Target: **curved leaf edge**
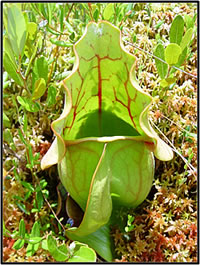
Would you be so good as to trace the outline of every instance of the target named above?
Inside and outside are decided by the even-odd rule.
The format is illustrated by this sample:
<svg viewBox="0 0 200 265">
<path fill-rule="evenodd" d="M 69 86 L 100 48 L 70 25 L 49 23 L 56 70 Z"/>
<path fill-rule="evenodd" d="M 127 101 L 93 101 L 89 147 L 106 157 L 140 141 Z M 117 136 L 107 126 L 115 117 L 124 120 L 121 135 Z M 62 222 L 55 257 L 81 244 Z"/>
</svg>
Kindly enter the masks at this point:
<svg viewBox="0 0 200 265">
<path fill-rule="evenodd" d="M 41 168 L 44 169 L 49 167 L 60 162 L 65 155 L 66 151 L 66 146 L 70 144 L 77 144 L 82 141 L 92 140 L 97 141 L 113 141 L 107 138 L 113 138 L 113 140 L 116 140 L 116 136 L 110 137 L 90 137 L 78 139 L 70 141 L 65 141 L 62 136 L 62 130 L 64 126 L 64 121 L 70 112 L 72 107 L 72 98 L 69 90 L 65 83 L 78 69 L 79 65 L 79 58 L 78 54 L 76 50 L 76 46 L 80 43 L 87 33 L 88 27 L 91 24 L 95 24 L 98 26 L 102 23 L 108 24 L 116 29 L 120 34 L 120 39 L 119 41 L 121 49 L 126 53 L 131 55 L 132 57 L 136 57 L 129 53 L 125 48 L 122 42 L 122 34 L 120 30 L 109 22 L 105 21 L 101 21 L 97 23 L 93 22 L 89 22 L 86 27 L 85 31 L 79 41 L 74 44 L 73 48 L 75 55 L 75 63 L 72 71 L 70 75 L 66 79 L 62 81 L 62 86 L 64 87 L 65 95 L 65 100 L 64 109 L 60 117 L 56 120 L 51 123 L 51 128 L 54 133 L 56 137 L 52 145 L 41 161 Z M 153 102 L 153 98 L 142 90 L 137 82 L 135 75 L 135 62 L 130 70 L 129 75 L 129 79 L 133 87 L 148 98 L 149 98 L 150 102 L 144 109 L 141 113 L 139 118 L 139 122 L 142 129 L 145 135 L 139 139 L 140 136 L 134 137 L 135 136 L 124 137 L 124 139 L 143 140 L 151 145 L 151 149 L 154 153 L 157 158 L 163 161 L 170 161 L 173 157 L 173 153 L 171 148 L 162 140 L 160 138 L 150 125 L 148 121 L 148 111 Z M 147 143 L 147 147 L 149 146 Z"/>
<path fill-rule="evenodd" d="M 65 233 L 68 238 L 74 241 L 75 240 L 86 244 L 93 249 L 103 258 L 108 262 L 112 262 L 113 258 L 112 248 L 112 241 L 110 233 L 110 226 L 109 221 L 107 224 L 101 227 L 96 231 L 86 236 L 80 236 L 77 234 L 72 232 L 78 228 L 73 228 L 66 230 L 66 233 Z"/>
</svg>

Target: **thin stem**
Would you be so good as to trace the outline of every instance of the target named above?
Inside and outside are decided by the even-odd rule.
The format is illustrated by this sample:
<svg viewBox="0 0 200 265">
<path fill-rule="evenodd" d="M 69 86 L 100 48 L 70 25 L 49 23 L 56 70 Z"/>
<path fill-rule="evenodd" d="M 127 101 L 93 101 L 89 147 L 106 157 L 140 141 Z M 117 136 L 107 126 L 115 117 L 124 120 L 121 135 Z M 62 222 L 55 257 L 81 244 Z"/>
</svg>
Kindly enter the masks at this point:
<svg viewBox="0 0 200 265">
<path fill-rule="evenodd" d="M 90 16 L 92 21 L 94 21 L 92 14 L 91 3 L 88 3 L 89 11 Z"/>
<path fill-rule="evenodd" d="M 68 21 L 69 17 L 70 14 L 74 5 L 74 4 L 73 2 L 70 8 L 66 17 L 66 21 Z"/>
<path fill-rule="evenodd" d="M 17 74 L 19 74 L 22 79 L 24 83 L 24 87 L 27 92 L 29 95 L 29 96 L 33 96 L 32 95 L 30 91 L 27 86 L 26 81 L 26 79 L 22 74 L 20 70 L 17 70 Z"/>
<path fill-rule="evenodd" d="M 69 33 L 65 33 L 61 32 L 56 29 L 54 29 L 48 22 L 47 26 L 54 31 L 60 34 L 61 35 L 69 35 Z M 43 20 L 47 20 L 46 19 L 43 15 L 38 9 L 35 5 L 35 9 L 36 9 L 38 13 L 41 17 Z"/>
<path fill-rule="evenodd" d="M 21 68 L 21 55 L 19 55 L 18 62 L 19 63 L 18 68 L 18 72 L 20 72 Z"/>
<path fill-rule="evenodd" d="M 50 204 L 44 194 L 42 193 L 42 194 L 45 201 L 53 214 L 55 218 L 62 228 L 64 232 L 65 230 L 65 228 L 60 221 L 56 215 L 56 214 L 52 208 Z M 42 189 L 39 181 L 35 173 L 35 177 L 38 185 L 41 191 L 42 192 Z"/>
<path fill-rule="evenodd" d="M 55 59 L 52 63 L 50 72 L 48 77 L 47 86 L 48 86 L 49 82 L 50 84 L 52 74 L 53 72 L 54 65 L 57 60 L 57 59 L 59 55 L 58 50 L 59 52 L 59 46 L 56 46 L 56 49 L 54 55 L 55 53 Z M 58 39 L 60 42 L 61 36 L 61 34 Z"/>
</svg>

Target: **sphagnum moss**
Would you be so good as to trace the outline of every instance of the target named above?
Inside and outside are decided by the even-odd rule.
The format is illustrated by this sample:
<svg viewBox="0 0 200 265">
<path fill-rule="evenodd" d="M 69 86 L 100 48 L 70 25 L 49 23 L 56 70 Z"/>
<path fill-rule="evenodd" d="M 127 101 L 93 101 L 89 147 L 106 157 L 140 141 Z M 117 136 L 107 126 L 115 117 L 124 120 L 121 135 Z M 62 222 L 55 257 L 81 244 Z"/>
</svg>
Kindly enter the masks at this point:
<svg viewBox="0 0 200 265">
<path fill-rule="evenodd" d="M 133 230 L 127 233 L 117 227 L 113 227 L 112 232 L 115 245 L 115 250 L 118 256 L 114 261 L 147 262 L 197 262 L 197 204 L 196 199 L 197 175 L 186 166 L 180 155 L 176 154 L 172 162 L 160 163 L 156 160 L 156 174 L 154 184 L 148 198 L 134 213 Z M 164 90 L 160 88 L 154 59 L 131 45 L 127 45 L 126 49 L 135 54 L 137 58 L 136 72 L 138 81 L 143 90 L 151 94 L 155 99 L 151 109 L 150 117 L 153 123 L 158 126 L 161 130 L 173 144 L 179 153 L 183 155 L 193 167 L 197 168 L 197 141 L 194 135 L 197 133 L 197 84 L 195 79 L 180 71 L 174 72 L 177 79 L 175 86 L 170 90 Z M 30 231 L 32 225 L 39 216 L 35 214 L 28 215 L 18 208 L 12 194 L 24 197 L 28 189 L 18 184 L 17 176 L 24 180 L 31 182 L 30 172 L 26 169 L 26 162 L 24 146 L 18 136 L 19 116 L 23 121 L 23 113 L 15 108 L 14 102 L 11 97 L 4 97 L 4 109 L 12 124 L 11 132 L 14 137 L 15 146 L 14 153 L 4 148 L 4 163 L 5 173 L 3 198 L 4 220 L 7 228 L 12 232 L 17 231 L 19 222 L 22 217 L 25 221 L 27 230 Z M 146 5 L 142 9 L 135 12 L 134 18 L 128 18 L 123 25 L 123 35 L 129 42 L 136 31 L 136 45 L 151 53 L 161 36 L 164 42 L 168 42 L 170 26 L 176 14 L 193 17 L 197 11 L 195 3 L 162 3 L 158 5 Z M 41 158 L 48 148 L 49 143 L 41 139 L 42 134 L 50 141 L 52 135 L 50 129 L 50 123 L 49 119 L 54 120 L 59 117 L 62 104 L 63 96 L 57 88 L 57 104 L 40 111 L 40 115 L 27 113 L 29 124 L 27 129 L 29 139 L 34 138 L 33 148 L 38 152 L 42 149 Z M 16 240 L 5 236 L 3 242 L 4 262 L 53 262 L 54 260 L 47 251 L 41 248 L 31 257 L 26 257 L 25 247 L 18 251 L 11 248 Z M 195 40 L 191 45 L 189 58 L 183 65 L 185 71 L 196 75 L 197 57 L 197 44 Z M 69 71 L 72 65 L 68 60 L 74 55 L 67 49 L 59 47 L 58 63 L 54 69 L 58 72 L 66 71 L 65 66 L 66 61 Z M 51 60 L 57 53 L 52 48 L 52 44 L 44 37 L 45 50 L 41 50 L 44 56 L 49 56 Z M 19 95 L 19 87 L 13 82 L 4 90 L 5 94 Z M 47 206 L 40 217 L 48 216 L 52 213 Z M 31 195 L 26 205 L 27 209 L 31 208 L 34 199 Z M 55 226 L 52 219 L 45 217 L 45 222 L 49 222 Z M 12 162 L 13 158 L 17 162 L 14 171 Z M 151 12 L 151 19 L 147 13 L 149 7 Z M 74 15 L 73 7 L 69 17 Z M 161 25 L 157 26 L 160 21 L 165 21 Z M 41 172 L 38 166 L 36 171 Z M 54 81 L 55 75 L 50 81 Z M 20 163 L 16 156 L 20 157 Z M 71 18 L 70 23 L 74 24 Z"/>
</svg>

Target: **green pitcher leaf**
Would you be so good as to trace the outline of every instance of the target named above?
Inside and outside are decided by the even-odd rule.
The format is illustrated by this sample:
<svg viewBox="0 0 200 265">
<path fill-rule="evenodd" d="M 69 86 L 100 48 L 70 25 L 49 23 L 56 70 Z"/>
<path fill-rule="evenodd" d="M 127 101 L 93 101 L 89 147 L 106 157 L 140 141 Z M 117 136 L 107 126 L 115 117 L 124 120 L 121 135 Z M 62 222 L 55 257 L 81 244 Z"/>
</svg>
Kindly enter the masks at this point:
<svg viewBox="0 0 200 265">
<path fill-rule="evenodd" d="M 109 226 L 112 221 L 111 214 L 113 209 L 122 206 L 135 208 L 145 200 L 151 188 L 154 174 L 154 154 L 159 159 L 165 161 L 172 159 L 173 155 L 171 148 L 161 140 L 151 126 L 148 120 L 148 110 L 152 101 L 152 97 L 143 92 L 135 79 L 135 57 L 127 52 L 122 43 L 119 29 L 105 21 L 97 24 L 93 22 L 89 23 L 83 36 L 74 46 L 74 50 L 76 57 L 74 67 L 71 74 L 62 82 L 65 92 L 65 103 L 63 112 L 59 118 L 51 124 L 56 138 L 41 162 L 42 169 L 58 163 L 59 176 L 63 185 L 72 197 L 84 212 L 83 218 L 79 226 L 67 229 L 66 233 L 69 238 L 85 243 L 96 250 L 105 260 L 112 261 L 111 240 L 109 232 Z"/>
<path fill-rule="evenodd" d="M 110 187 L 109 164 L 106 157 L 106 144 L 102 144 L 103 150 L 91 180 L 90 179 L 89 187 L 86 187 L 86 189 L 89 188 L 89 192 L 87 189 L 87 194 L 85 193 L 86 200 L 78 198 L 74 195 L 71 190 L 70 194 L 81 207 L 85 209 L 85 214 L 82 222 L 80 226 L 73 232 L 80 236 L 84 236 L 94 232 L 109 221 L 110 216 L 112 211 L 112 203 L 110 193 Z M 58 170 L 62 171 L 62 164 L 65 164 L 65 159 L 61 164 L 61 168 Z M 61 181 L 65 180 L 64 176 L 61 174 Z M 73 177 L 77 178 L 74 175 Z"/>
<path fill-rule="evenodd" d="M 184 30 L 184 20 L 182 16 L 181 15 L 177 15 L 174 19 L 171 25 L 169 36 L 170 36 L 170 43 L 173 43 L 180 44 L 180 42 L 181 42 Z"/>
<path fill-rule="evenodd" d="M 118 46 L 119 30 L 107 22 L 103 22 L 98 24 L 90 23 L 87 28 L 87 32 L 75 46 L 76 51 L 79 55 L 76 60 L 72 74 L 68 77 L 64 83 L 66 94 L 66 105 L 62 115 L 58 122 L 54 122 L 52 126 L 56 132 L 58 127 L 58 135 L 64 128 L 65 139 L 74 140 L 79 132 L 82 125 L 85 121 L 87 113 L 97 110 L 99 111 L 99 120 L 101 120 L 101 114 L 102 110 L 111 112 L 124 121 L 132 126 L 140 134 L 148 138 L 152 136 L 152 129 L 147 129 L 148 133 L 144 133 L 143 129 L 141 128 L 140 123 L 144 124 L 143 117 L 148 110 L 151 102 L 151 97 L 143 92 L 135 80 L 134 67 L 135 57 L 124 50 L 121 43 Z M 57 143 L 63 145 L 62 139 L 58 136 Z M 153 141 L 157 140 L 158 136 L 154 133 Z M 111 48 L 110 41 L 112 44 L 112 50 Z M 155 149 L 158 147 L 155 144 Z"/>
<path fill-rule="evenodd" d="M 179 59 L 179 55 L 180 56 L 182 51 L 180 46 L 174 43 L 172 43 L 168 45 L 165 49 L 165 58 L 166 62 L 170 65 L 173 65 L 177 63 Z"/>
<path fill-rule="evenodd" d="M 162 78 L 160 79 L 164 79 L 166 77 L 168 69 L 168 65 L 155 58 L 156 67 L 159 75 Z M 164 48 L 162 44 L 158 44 L 156 47 L 155 52 L 154 50 L 154 55 L 158 57 L 163 60 L 165 60 L 165 57 Z"/>
<path fill-rule="evenodd" d="M 71 233 L 72 229 L 67 231 L 66 232 L 67 236 L 71 238 L 72 240 L 76 240 L 84 243 L 91 247 L 98 252 L 98 254 L 106 260 L 106 261 L 111 262 L 113 258 L 112 250 L 111 252 L 112 246 L 110 232 L 109 225 L 104 225 L 96 231 L 91 234 L 89 234 L 86 236 L 80 236 L 75 233 Z"/>
<path fill-rule="evenodd" d="M 152 183 L 154 172 L 154 160 L 150 151 L 146 148 L 146 144 L 142 141 L 139 141 L 140 138 L 135 141 L 128 139 L 124 140 L 119 138 L 115 141 L 108 142 L 107 146 L 106 157 L 104 160 L 112 162 L 112 169 L 108 168 L 109 174 L 108 176 L 105 172 L 106 178 L 110 177 L 112 179 L 110 191 L 107 196 L 110 196 L 110 192 L 114 193 L 118 196 L 113 199 L 115 204 L 135 207 L 141 203 L 146 198 Z M 96 167 L 99 161 L 104 143 L 100 142 L 90 141 L 85 142 L 83 141 L 74 145 L 68 146 L 65 157 L 58 166 L 59 174 L 63 185 L 68 188 L 73 199 L 80 205 L 83 210 L 85 211 L 93 173 L 98 169 Z M 129 164 L 134 167 L 134 176 L 130 182 L 127 172 Z M 141 176 L 145 176 L 143 182 L 146 182 L 141 191 L 139 184 L 142 180 Z M 78 167 L 74 167 L 72 162 L 82 160 L 82 162 Z M 147 165 L 143 172 L 139 165 L 146 161 Z M 61 172 L 65 172 L 66 167 L 68 171 L 67 177 Z M 120 158 L 114 156 L 121 150 Z M 125 190 L 121 189 L 121 185 L 127 188 Z M 105 186 L 101 186 L 105 193 Z M 97 173 L 100 174 L 101 166 Z M 119 184 L 115 186 L 115 180 Z M 91 157 L 90 153 L 94 153 Z M 79 178 L 80 174 L 83 178 Z M 130 191 L 134 188 L 134 192 Z M 106 141 L 109 141 L 108 136 Z M 105 161 L 102 166 L 105 166 Z M 107 198 L 108 202 L 111 199 Z M 82 189 L 83 184 L 85 188 Z M 121 178 L 122 174 L 124 178 Z M 143 152 L 140 151 L 141 148 Z"/>
</svg>

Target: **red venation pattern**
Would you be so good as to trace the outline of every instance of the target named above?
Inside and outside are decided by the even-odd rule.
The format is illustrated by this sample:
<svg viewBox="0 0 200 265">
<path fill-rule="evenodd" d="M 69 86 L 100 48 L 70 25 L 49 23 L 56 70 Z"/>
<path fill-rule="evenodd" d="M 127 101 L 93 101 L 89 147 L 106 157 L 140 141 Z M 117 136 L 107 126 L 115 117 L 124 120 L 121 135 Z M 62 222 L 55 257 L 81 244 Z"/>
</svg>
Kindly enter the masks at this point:
<svg viewBox="0 0 200 265">
<path fill-rule="evenodd" d="M 82 75 L 79 67 L 75 73 L 80 77 L 81 83 L 79 88 L 74 88 L 72 87 L 72 83 L 70 83 L 70 87 L 72 98 L 73 100 L 73 89 L 74 89 L 78 92 L 76 98 L 75 102 L 72 102 L 73 115 L 72 119 L 71 124 L 66 126 L 65 129 L 69 129 L 68 133 L 72 128 L 74 124 L 77 114 L 84 110 L 86 105 L 91 98 L 97 96 L 98 96 L 98 109 L 100 114 L 102 111 L 102 82 L 106 80 L 107 82 L 111 78 L 107 79 L 103 79 L 102 77 L 101 66 L 101 61 L 104 60 L 118 61 L 122 60 L 122 54 L 120 57 L 116 58 L 112 58 L 107 55 L 103 57 L 100 57 L 98 53 L 97 55 L 95 52 L 95 55 L 88 59 L 83 57 L 83 56 L 80 57 L 80 61 L 83 60 L 86 62 L 90 62 L 91 61 L 95 58 L 97 59 L 97 65 L 92 67 L 82 76 Z M 129 79 L 129 70 L 126 62 L 124 62 L 125 70 L 126 68 L 127 77 L 125 81 L 122 81 L 121 77 L 117 74 L 116 75 L 123 85 L 127 96 L 127 102 L 126 104 L 121 100 L 117 97 L 117 92 L 115 87 L 113 85 L 113 93 L 115 101 L 121 104 L 121 105 L 127 109 L 130 118 L 135 129 L 138 129 L 134 120 L 137 117 L 131 113 L 131 103 L 136 101 L 137 96 L 137 92 L 135 92 L 135 96 L 132 98 L 130 97 L 128 89 Z M 86 91 L 85 92 L 84 90 L 82 94 L 83 85 L 86 77 L 88 73 L 90 73 L 92 69 L 93 69 L 97 68 L 98 78 L 98 93 L 94 94 L 87 98 L 84 98 Z M 83 97 L 85 101 L 83 106 L 77 112 L 77 109 L 80 103 L 83 99 Z M 92 44 L 90 44 L 91 49 L 95 50 Z"/>
</svg>

